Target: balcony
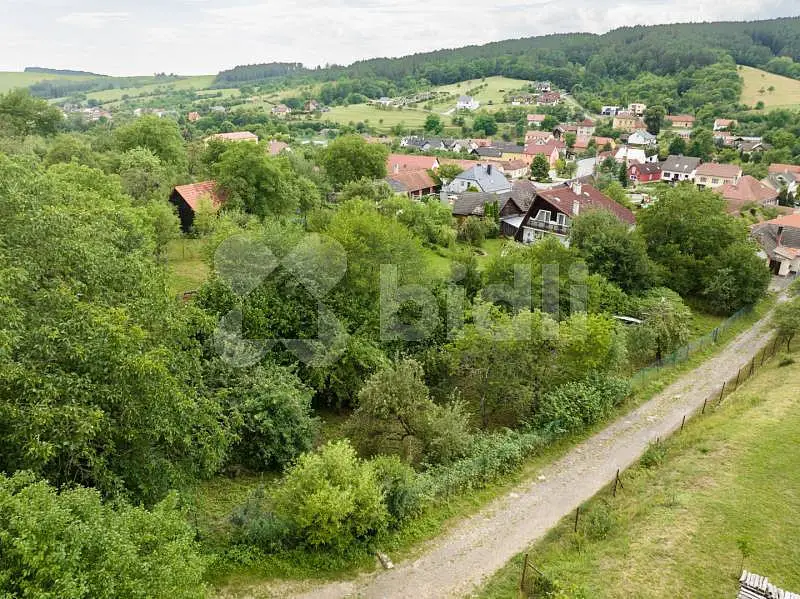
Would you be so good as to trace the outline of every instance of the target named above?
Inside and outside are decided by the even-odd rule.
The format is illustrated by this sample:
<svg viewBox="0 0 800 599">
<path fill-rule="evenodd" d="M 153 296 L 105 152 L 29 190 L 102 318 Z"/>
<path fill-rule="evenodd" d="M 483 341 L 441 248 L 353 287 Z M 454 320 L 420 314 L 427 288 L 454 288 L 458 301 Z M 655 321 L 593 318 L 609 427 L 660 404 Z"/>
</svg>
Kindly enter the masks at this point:
<svg viewBox="0 0 800 599">
<path fill-rule="evenodd" d="M 529 219 L 528 226 L 538 230 L 552 232 L 558 235 L 568 236 L 570 228 L 569 224 L 564 224 L 553 221 L 537 219 Z"/>
</svg>

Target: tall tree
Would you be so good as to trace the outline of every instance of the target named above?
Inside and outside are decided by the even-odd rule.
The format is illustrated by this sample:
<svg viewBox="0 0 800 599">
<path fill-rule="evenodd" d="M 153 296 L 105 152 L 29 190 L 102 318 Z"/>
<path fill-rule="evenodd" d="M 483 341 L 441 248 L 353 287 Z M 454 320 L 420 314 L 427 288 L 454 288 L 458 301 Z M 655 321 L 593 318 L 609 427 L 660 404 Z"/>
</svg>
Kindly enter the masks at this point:
<svg viewBox="0 0 800 599">
<path fill-rule="evenodd" d="M 647 107 L 644 114 L 643 119 L 647 128 L 647 131 L 653 135 L 659 135 L 666 112 L 662 106 L 658 105 L 652 105 Z"/>
<path fill-rule="evenodd" d="M 549 180 L 550 165 L 546 157 L 541 154 L 539 154 L 534 157 L 530 168 L 531 176 L 534 180 L 542 182 Z"/>
<path fill-rule="evenodd" d="M 386 177 L 386 160 L 388 156 L 388 148 L 383 144 L 369 144 L 361 137 L 357 135 L 347 135 L 338 138 L 331 143 L 321 155 L 321 162 L 334 186 L 339 189 L 349 182 L 364 178 L 373 179 L 380 179 Z"/>
<path fill-rule="evenodd" d="M 118 149 L 124 152 L 138 147 L 148 149 L 165 164 L 175 167 L 178 171 L 183 171 L 187 165 L 187 159 L 185 146 L 183 138 L 176 122 L 170 119 L 158 117 L 154 115 L 145 115 L 121 127 L 114 132 L 114 136 Z"/>
<path fill-rule="evenodd" d="M 429 114 L 426 118 L 424 125 L 424 129 L 426 133 L 441 134 L 444 129 L 444 125 L 441 120 L 439 116 L 435 114 Z"/>
</svg>

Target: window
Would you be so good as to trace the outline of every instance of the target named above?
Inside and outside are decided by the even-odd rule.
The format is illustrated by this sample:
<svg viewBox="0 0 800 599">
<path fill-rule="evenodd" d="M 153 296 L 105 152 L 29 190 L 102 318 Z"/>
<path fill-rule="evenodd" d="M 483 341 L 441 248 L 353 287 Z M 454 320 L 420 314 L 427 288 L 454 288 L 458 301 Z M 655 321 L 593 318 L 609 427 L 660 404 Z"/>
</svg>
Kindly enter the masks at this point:
<svg viewBox="0 0 800 599">
<path fill-rule="evenodd" d="M 712 178 L 711 183 L 713 184 L 717 184 L 719 183 L 719 179 L 717 178 Z"/>
<path fill-rule="evenodd" d="M 546 210 L 540 209 L 537 214 L 536 218 L 534 219 L 537 221 L 544 221 L 549 222 L 550 220 L 550 216 L 551 214 L 549 210 Z"/>
<path fill-rule="evenodd" d="M 559 225 L 561 225 L 565 226 L 568 224 L 568 220 L 566 215 L 562 213 L 558 213 L 557 216 L 557 221 Z"/>
</svg>

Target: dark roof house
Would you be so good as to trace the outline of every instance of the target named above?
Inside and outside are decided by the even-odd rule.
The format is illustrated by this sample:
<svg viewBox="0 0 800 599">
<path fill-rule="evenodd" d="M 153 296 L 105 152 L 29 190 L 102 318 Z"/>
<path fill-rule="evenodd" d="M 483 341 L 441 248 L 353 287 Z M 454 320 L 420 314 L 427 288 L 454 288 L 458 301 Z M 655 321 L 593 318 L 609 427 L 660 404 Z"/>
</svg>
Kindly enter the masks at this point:
<svg viewBox="0 0 800 599">
<path fill-rule="evenodd" d="M 177 207 L 179 219 L 180 219 L 182 230 L 187 233 L 191 231 L 194 219 L 194 215 L 199 208 L 202 200 L 206 199 L 210 200 L 212 210 L 216 211 L 223 205 L 226 199 L 224 195 L 218 191 L 216 182 L 212 180 L 198 183 L 176 186 L 173 190 L 170 196 L 170 202 Z"/>
</svg>

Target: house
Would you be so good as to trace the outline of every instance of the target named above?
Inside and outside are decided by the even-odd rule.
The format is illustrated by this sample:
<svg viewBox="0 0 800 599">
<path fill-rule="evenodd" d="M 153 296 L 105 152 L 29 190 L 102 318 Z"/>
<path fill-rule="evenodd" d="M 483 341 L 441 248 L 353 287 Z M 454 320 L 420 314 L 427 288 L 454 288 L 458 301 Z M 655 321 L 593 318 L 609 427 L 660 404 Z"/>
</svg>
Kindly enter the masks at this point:
<svg viewBox="0 0 800 599">
<path fill-rule="evenodd" d="M 555 139 L 551 131 L 539 131 L 533 130 L 535 131 L 527 131 L 525 138 L 525 145 L 534 144 L 543 145 Z"/>
<path fill-rule="evenodd" d="M 640 148 L 634 148 L 626 146 L 619 147 L 614 156 L 614 160 L 619 164 L 630 164 L 634 162 L 640 163 L 644 163 L 648 161 L 645 151 Z"/>
<path fill-rule="evenodd" d="M 750 175 L 745 175 L 735 184 L 726 183 L 715 190 L 728 202 L 729 212 L 737 213 L 747 204 L 753 203 L 762 206 L 776 206 L 778 203 L 778 192 Z"/>
<path fill-rule="evenodd" d="M 672 128 L 687 129 L 693 129 L 695 122 L 695 117 L 690 115 L 668 115 L 664 118 L 671 123 Z"/>
<path fill-rule="evenodd" d="M 288 144 L 284 142 L 275 140 L 270 140 L 268 143 L 268 152 L 270 155 L 275 156 L 286 150 L 290 149 Z"/>
<path fill-rule="evenodd" d="M 526 161 L 519 159 L 514 159 L 510 160 L 506 160 L 498 163 L 498 167 L 505 176 L 512 179 L 520 179 L 525 177 L 529 171 L 529 165 Z"/>
<path fill-rule="evenodd" d="M 188 113 L 187 118 L 188 121 L 193 123 L 198 121 L 201 117 L 199 113 L 200 112 L 193 111 Z"/>
<path fill-rule="evenodd" d="M 271 113 L 276 116 L 284 117 L 291 113 L 291 109 L 287 105 L 283 104 L 278 104 L 271 109 Z"/>
<path fill-rule="evenodd" d="M 434 170 L 438 168 L 440 164 L 436 157 L 410 154 L 389 154 L 386 164 L 387 174 L 391 175 L 406 171 L 430 170 Z"/>
<path fill-rule="evenodd" d="M 765 179 L 762 179 L 762 183 L 779 193 L 784 189 L 786 189 L 787 194 L 793 197 L 797 196 L 798 188 L 800 185 L 800 167 L 792 167 L 797 169 L 796 173 L 789 170 L 781 171 L 776 169 L 773 173 L 773 167 L 787 166 L 791 167 L 791 165 L 784 165 L 774 164 L 769 166 L 769 173 Z"/>
<path fill-rule="evenodd" d="M 768 166 L 768 173 L 770 174 L 791 173 L 800 176 L 800 165 L 795 165 L 778 163 L 774 163 Z"/>
<path fill-rule="evenodd" d="M 472 150 L 470 153 L 477 156 L 481 158 L 501 158 L 502 154 L 501 150 L 495 147 L 489 146 L 485 147 L 478 147 Z"/>
<path fill-rule="evenodd" d="M 701 164 L 696 168 L 694 180 L 696 184 L 700 187 L 716 188 L 726 184 L 737 185 L 742 176 L 742 169 L 738 165 L 715 163 L 711 162 Z"/>
<path fill-rule="evenodd" d="M 724 147 L 734 147 L 736 144 L 736 136 L 726 131 L 718 131 L 713 134 L 715 144 L 721 145 Z"/>
<path fill-rule="evenodd" d="M 419 198 L 423 196 L 437 193 L 438 189 L 438 185 L 429 174 L 427 170 L 407 170 L 396 173 L 390 174 L 386 179 L 390 187 L 397 193 L 404 193 L 413 198 Z"/>
<path fill-rule="evenodd" d="M 525 212 L 512 197 L 512 191 L 500 193 L 466 192 L 455 195 L 442 194 L 443 202 L 445 198 L 452 209 L 452 216 L 461 219 L 471 216 L 484 217 L 487 205 L 497 202 L 500 217 L 522 216 Z"/>
<path fill-rule="evenodd" d="M 536 97 L 534 94 L 528 93 L 514 93 L 510 98 L 510 102 L 513 106 L 528 105 L 535 103 Z"/>
<path fill-rule="evenodd" d="M 612 138 L 608 137 L 596 136 L 594 138 L 595 144 L 598 150 L 601 150 L 607 147 L 612 151 L 616 146 L 616 141 Z"/>
<path fill-rule="evenodd" d="M 477 164 L 469 169 L 461 173 L 452 180 L 447 186 L 446 191 L 450 193 L 461 193 L 469 190 L 472 186 L 478 191 L 489 193 L 499 193 L 511 190 L 511 185 L 499 169 L 491 164 Z"/>
<path fill-rule="evenodd" d="M 632 146 L 651 147 L 657 147 L 657 137 L 646 130 L 643 129 L 635 131 L 628 136 L 627 143 Z"/>
<path fill-rule="evenodd" d="M 531 163 L 537 155 L 544 155 L 548 160 L 550 168 L 554 168 L 560 156 L 560 150 L 562 142 L 557 142 L 555 139 L 543 144 L 535 143 L 526 144 L 524 151 Z"/>
<path fill-rule="evenodd" d="M 535 81 L 531 83 L 531 88 L 538 92 L 550 92 L 552 89 L 552 85 L 550 81 Z"/>
<path fill-rule="evenodd" d="M 524 146 L 522 146 L 512 142 L 495 142 L 493 146 L 501 151 L 501 156 L 503 160 L 528 160 L 528 158 L 524 151 Z"/>
<path fill-rule="evenodd" d="M 374 103 L 376 103 L 386 107 L 391 106 L 393 102 L 391 98 L 384 96 L 383 96 L 374 101 Z"/>
<path fill-rule="evenodd" d="M 557 91 L 550 91 L 548 92 L 544 92 L 539 94 L 536 99 L 536 103 L 539 105 L 556 105 L 560 103 L 561 99 L 561 94 Z"/>
<path fill-rule="evenodd" d="M 713 126 L 713 131 L 726 131 L 733 128 L 737 125 L 737 121 L 733 119 L 715 119 Z"/>
<path fill-rule="evenodd" d="M 591 140 L 591 136 L 577 135 L 575 141 L 573 145 L 573 150 L 577 152 L 582 152 L 587 150 L 589 146 Z"/>
<path fill-rule="evenodd" d="M 662 181 L 674 182 L 685 181 L 693 181 L 695 176 L 695 172 L 700 163 L 700 158 L 688 157 L 681 155 L 670 155 L 665 161 L 661 163 L 662 177 Z"/>
<path fill-rule="evenodd" d="M 457 105 L 457 110 L 468 110 L 473 111 L 479 108 L 480 102 L 475 99 L 471 96 L 463 95 L 458 98 Z"/>
<path fill-rule="evenodd" d="M 592 119 L 585 118 L 582 122 L 577 123 L 575 132 L 577 136 L 590 136 L 594 134 L 595 130 L 595 123 Z"/>
<path fill-rule="evenodd" d="M 751 154 L 755 152 L 763 152 L 772 148 L 773 147 L 759 140 L 757 141 L 740 141 L 738 148 L 743 154 Z"/>
<path fill-rule="evenodd" d="M 800 599 L 800 594 L 793 593 L 779 588 L 769 582 L 767 578 L 743 570 L 739 580 L 740 588 L 737 599 Z"/>
<path fill-rule="evenodd" d="M 620 107 L 618 106 L 606 105 L 608 106 L 602 106 L 600 114 L 604 116 L 615 116 L 620 109 Z"/>
<path fill-rule="evenodd" d="M 800 272 L 800 213 L 794 213 L 755 225 L 750 232 L 761 246 L 772 273 L 776 275 L 783 276 Z"/>
<path fill-rule="evenodd" d="M 643 163 L 633 162 L 628 168 L 628 175 L 630 180 L 639 183 L 647 183 L 660 181 L 662 177 L 661 165 L 656 162 Z"/>
<path fill-rule="evenodd" d="M 177 209 L 183 232 L 188 234 L 192 230 L 195 214 L 204 200 L 209 201 L 210 208 L 214 211 L 218 211 L 225 201 L 224 195 L 218 191 L 216 181 L 206 181 L 198 183 L 176 186 L 171 193 L 169 200 Z"/>
<path fill-rule="evenodd" d="M 320 103 L 313 99 L 309 99 L 311 100 L 306 101 L 303 108 L 304 112 L 315 112 L 320 111 L 321 107 Z"/>
<path fill-rule="evenodd" d="M 589 210 L 606 210 L 612 213 L 621 221 L 632 226 L 636 222 L 632 212 L 612 200 L 590 185 L 575 181 L 570 183 L 550 188 L 535 188 L 535 193 L 532 201 L 524 216 L 501 219 L 501 227 L 504 222 L 507 230 L 514 230 L 514 239 L 523 243 L 531 243 L 548 235 L 554 235 L 566 244 L 572 219 Z"/>
<path fill-rule="evenodd" d="M 640 103 L 630 103 L 627 108 L 628 112 L 629 112 L 637 116 L 643 116 L 647 108 L 646 104 Z"/>
<path fill-rule="evenodd" d="M 548 116 L 544 114 L 527 114 L 527 122 L 529 127 L 534 126 L 540 127 L 544 121 Z"/>
<path fill-rule="evenodd" d="M 241 142 L 241 141 L 258 143 L 258 136 L 251 132 L 247 131 L 240 131 L 238 132 L 231 132 L 214 134 L 206 138 L 205 141 L 207 143 L 212 140 L 228 141 L 235 142 Z"/>
<path fill-rule="evenodd" d="M 625 111 L 627 112 L 618 112 L 613 118 L 612 125 L 613 129 L 628 132 L 632 132 L 638 129 L 645 129 L 645 125 L 641 118 L 632 113 Z"/>
</svg>

